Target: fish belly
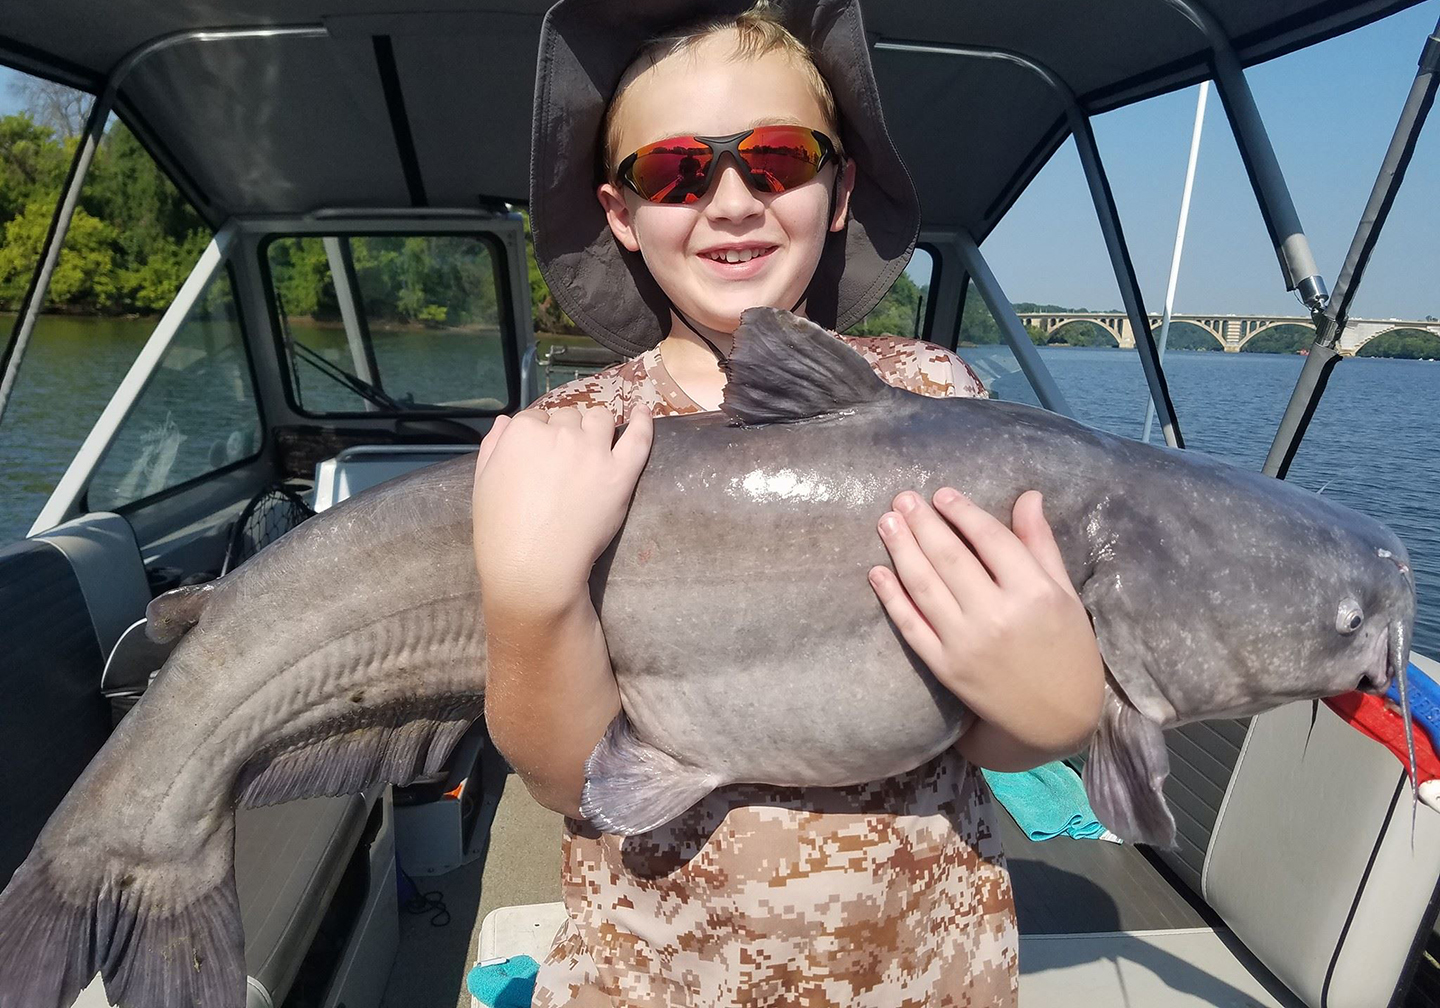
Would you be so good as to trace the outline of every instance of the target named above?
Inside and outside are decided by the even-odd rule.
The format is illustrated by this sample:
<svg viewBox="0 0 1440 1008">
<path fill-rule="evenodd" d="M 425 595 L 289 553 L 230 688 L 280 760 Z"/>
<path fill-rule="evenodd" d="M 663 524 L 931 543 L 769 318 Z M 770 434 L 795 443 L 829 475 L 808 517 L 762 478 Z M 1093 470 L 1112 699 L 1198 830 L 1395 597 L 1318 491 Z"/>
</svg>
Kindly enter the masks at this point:
<svg viewBox="0 0 1440 1008">
<path fill-rule="evenodd" d="M 712 425 L 656 425 L 656 441 L 626 525 L 597 572 L 604 580 L 597 602 L 623 705 L 637 737 L 691 766 L 704 769 L 726 782 L 835 786 L 883 778 L 914 768 L 955 741 L 964 708 L 936 681 L 900 639 L 866 579 L 869 567 L 889 562 L 875 525 L 899 487 L 932 484 L 935 475 L 854 434 L 866 428 L 841 420 L 743 430 Z"/>
</svg>

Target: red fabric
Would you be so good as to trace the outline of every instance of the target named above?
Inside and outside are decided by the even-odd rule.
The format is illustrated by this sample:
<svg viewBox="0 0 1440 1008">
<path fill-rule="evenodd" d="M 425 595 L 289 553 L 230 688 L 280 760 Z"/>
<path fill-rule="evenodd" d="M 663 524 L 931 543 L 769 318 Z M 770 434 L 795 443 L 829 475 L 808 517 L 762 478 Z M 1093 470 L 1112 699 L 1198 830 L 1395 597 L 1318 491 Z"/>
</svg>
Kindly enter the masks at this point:
<svg viewBox="0 0 1440 1008">
<path fill-rule="evenodd" d="M 1338 696 L 1325 698 L 1324 702 L 1343 719 L 1357 730 L 1388 748 L 1404 764 L 1409 765 L 1402 718 L 1399 713 L 1391 709 L 1383 698 L 1372 694 L 1350 692 Z M 1414 727 L 1417 785 L 1440 777 L 1440 758 L 1428 733 L 1417 723 Z"/>
</svg>

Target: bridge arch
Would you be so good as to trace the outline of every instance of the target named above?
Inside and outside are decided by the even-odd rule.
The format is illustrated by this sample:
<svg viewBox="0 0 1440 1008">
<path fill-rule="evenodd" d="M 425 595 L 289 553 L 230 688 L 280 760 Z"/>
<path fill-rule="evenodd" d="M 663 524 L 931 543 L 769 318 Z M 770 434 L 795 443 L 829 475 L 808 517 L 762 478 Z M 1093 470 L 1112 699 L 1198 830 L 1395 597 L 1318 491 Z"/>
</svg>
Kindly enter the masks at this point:
<svg viewBox="0 0 1440 1008">
<path fill-rule="evenodd" d="M 1297 326 L 1307 329 L 1313 334 L 1316 330 L 1311 322 L 1300 320 L 1279 320 L 1268 322 L 1255 328 L 1250 332 L 1242 336 L 1236 345 L 1236 350 L 1240 350 L 1259 336 L 1281 326 Z"/>
<path fill-rule="evenodd" d="M 1055 320 L 1058 323 L 1044 330 L 1047 341 L 1068 328 L 1077 325 L 1085 327 L 1084 332 L 1096 334 L 1095 338 L 1079 345 L 1116 347 L 1120 345 L 1118 335 L 1119 324 L 1106 316 L 1099 315 L 1092 317 L 1073 317 Z"/>
<path fill-rule="evenodd" d="M 1214 341 L 1214 349 L 1223 351 L 1226 347 L 1225 340 L 1221 332 L 1212 327 L 1208 320 L 1177 317 L 1172 316 L 1170 337 L 1167 342 L 1169 346 L 1175 346 L 1176 326 L 1183 326 L 1191 327 L 1203 333 Z M 1154 319 L 1152 323 L 1152 333 L 1158 342 L 1161 327 L 1161 319 Z"/>
<path fill-rule="evenodd" d="M 1358 353 L 1361 348 L 1377 339 L 1388 334 L 1401 331 L 1410 332 L 1421 332 L 1435 339 L 1437 343 L 1437 348 L 1440 348 L 1440 326 L 1435 328 L 1401 324 L 1396 324 L 1367 336 L 1354 345 L 1352 353 Z"/>
</svg>

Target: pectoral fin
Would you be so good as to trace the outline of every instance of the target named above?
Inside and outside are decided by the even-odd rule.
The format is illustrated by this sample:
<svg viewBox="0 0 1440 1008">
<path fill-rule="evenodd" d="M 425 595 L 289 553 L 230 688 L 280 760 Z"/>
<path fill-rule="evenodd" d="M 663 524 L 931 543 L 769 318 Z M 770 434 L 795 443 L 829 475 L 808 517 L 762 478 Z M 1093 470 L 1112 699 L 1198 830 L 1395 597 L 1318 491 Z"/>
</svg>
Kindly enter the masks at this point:
<svg viewBox="0 0 1440 1008">
<path fill-rule="evenodd" d="M 612 723 L 586 763 L 586 779 L 582 793 L 581 810 L 586 819 L 603 832 L 628 836 L 654 829 L 679 816 L 721 783 L 717 775 L 688 766 L 638 738 L 622 712 Z"/>
<path fill-rule="evenodd" d="M 1085 790 L 1099 820 L 1124 840 L 1169 849 L 1175 847 L 1175 823 L 1163 793 L 1163 785 L 1169 771 L 1168 754 L 1161 729 L 1108 687 L 1101 717 L 1083 772 Z"/>
</svg>

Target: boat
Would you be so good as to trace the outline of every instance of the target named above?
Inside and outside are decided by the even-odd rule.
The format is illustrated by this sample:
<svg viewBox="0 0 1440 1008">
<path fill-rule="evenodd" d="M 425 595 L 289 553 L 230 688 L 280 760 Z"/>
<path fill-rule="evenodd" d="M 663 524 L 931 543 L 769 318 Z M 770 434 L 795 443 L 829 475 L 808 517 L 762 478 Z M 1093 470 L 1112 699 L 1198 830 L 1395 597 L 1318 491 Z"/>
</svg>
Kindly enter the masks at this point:
<svg viewBox="0 0 1440 1008">
<path fill-rule="evenodd" d="M 390 476 L 473 448 L 494 420 L 534 400 L 550 367 L 573 374 L 606 362 L 591 352 L 538 354 L 525 254 L 531 89 L 544 0 L 394 0 L 329 8 L 308 0 L 151 4 L 50 0 L 0 9 L 0 63 L 96 96 L 27 297 L 0 357 L 0 412 L 25 373 L 21 365 L 90 164 L 111 115 L 123 121 L 214 233 L 22 540 L 0 547 L 0 885 L 9 878 L 47 817 L 164 660 L 139 627 L 152 596 L 226 571 L 311 514 Z M 1423 1006 L 1440 1000 L 1440 811 L 1412 804 L 1401 764 L 1325 709 L 1304 703 L 1250 718 L 1189 725 L 1168 733 L 1179 847 L 1171 852 L 1099 843 L 1033 844 L 1001 816 L 1019 911 L 1022 1003 L 1029 1008 L 1076 1005 Z M 1265 468 L 1283 478 L 1333 366 L 1350 299 L 1434 91 L 1440 32 L 1414 41 L 1422 64 L 1350 258 L 1331 283 L 1320 273 L 1246 79 L 1246 68 L 1392 16 L 1417 0 L 1012 0 L 1006 4 L 868 3 L 864 12 L 888 123 L 926 209 L 919 245 L 933 265 L 918 335 L 954 348 L 966 298 L 983 298 L 1036 402 L 1059 413 L 1073 413 L 979 247 L 1062 144 L 1074 139 L 1164 441 L 1185 444 L 1091 122 L 1096 115 L 1209 79 L 1219 91 L 1278 259 L 1277 281 L 1310 309 L 1318 329 Z M 236 849 L 252 1007 L 446 1008 L 471 1004 L 463 979 L 475 961 L 543 952 L 558 920 L 560 823 L 510 775 L 479 724 L 458 743 L 446 771 L 410 786 L 242 811 Z M 456 270 L 481 293 L 463 307 L 431 305 L 433 367 L 406 370 L 368 316 L 366 257 L 384 252 Z M 328 342 L 292 330 L 277 273 L 293 256 L 329 274 L 339 323 Z M 106 1004 L 97 982 L 76 1003 Z M 1440 677 L 1440 663 L 1416 654 L 1418 668 Z"/>
</svg>

